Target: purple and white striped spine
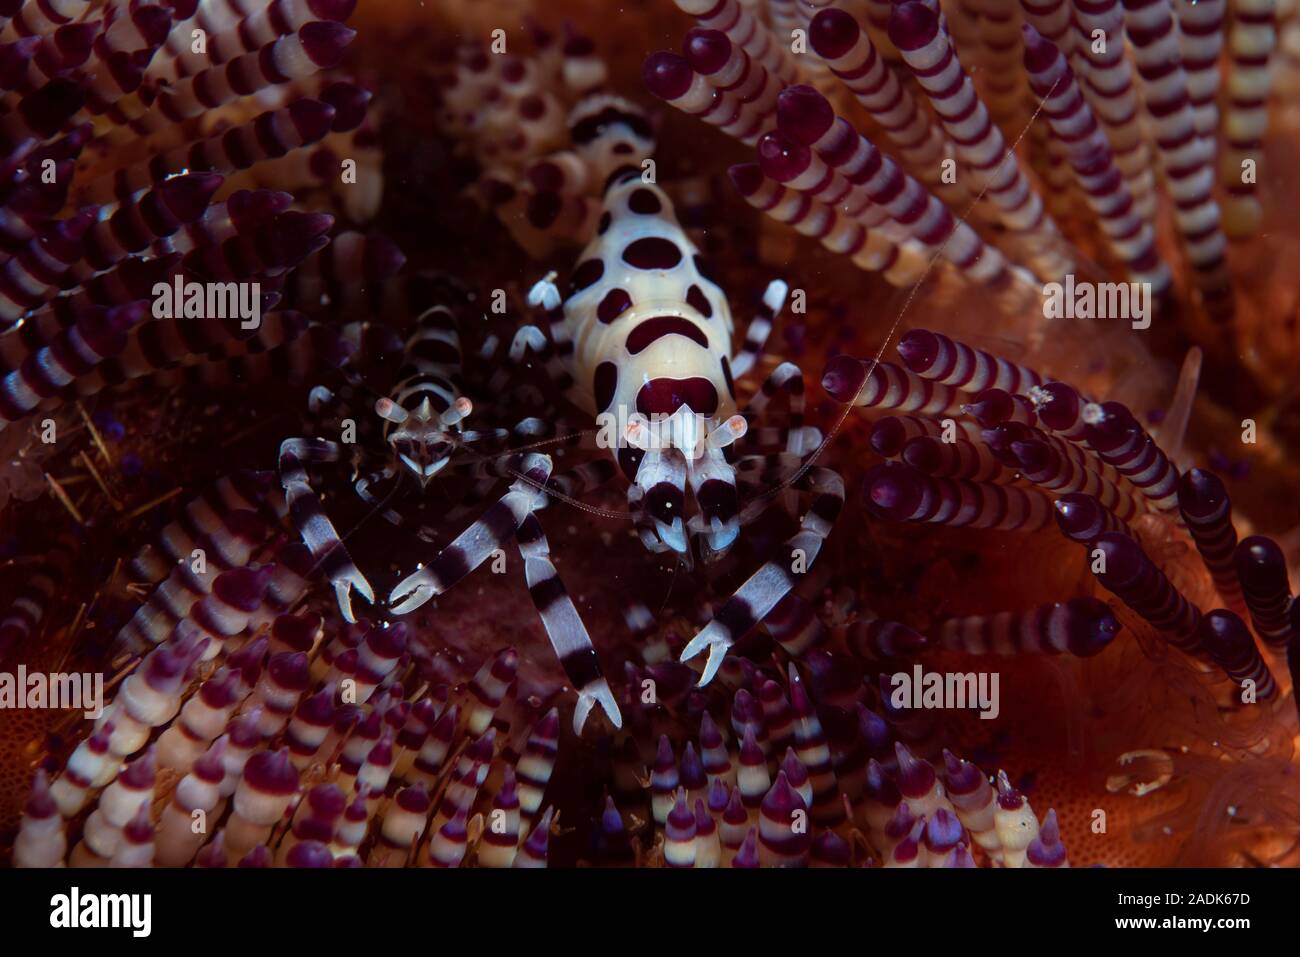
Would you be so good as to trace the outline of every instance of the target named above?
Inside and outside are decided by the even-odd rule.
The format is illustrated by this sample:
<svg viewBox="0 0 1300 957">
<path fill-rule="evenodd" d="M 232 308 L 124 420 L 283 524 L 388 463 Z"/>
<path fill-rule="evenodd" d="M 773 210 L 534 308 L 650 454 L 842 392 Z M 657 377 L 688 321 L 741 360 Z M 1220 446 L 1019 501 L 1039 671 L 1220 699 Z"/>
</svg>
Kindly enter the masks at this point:
<svg viewBox="0 0 1300 957">
<path fill-rule="evenodd" d="M 254 52 L 244 54 L 224 64 L 181 79 L 163 92 L 148 111 L 130 123 L 129 130 L 139 135 L 151 135 L 235 100 L 267 89 L 301 80 L 338 65 L 356 32 L 338 23 L 327 21 L 312 21 L 295 33 L 277 38 Z"/>
<path fill-rule="evenodd" d="M 1004 612 L 989 616 L 976 615 L 945 620 L 938 627 L 939 643 L 947 649 L 975 655 L 1067 654 L 1079 657 L 1090 657 L 1102 651 L 1120 631 L 1120 626 L 1107 604 L 1090 596 L 1064 602 L 1045 605 L 1027 612 Z"/>
<path fill-rule="evenodd" d="M 1174 216 L 1198 287 L 1204 297 L 1207 309 L 1215 319 L 1224 320 L 1232 314 L 1231 280 L 1226 261 L 1226 238 L 1221 228 L 1221 212 L 1213 194 L 1212 144 L 1197 135 L 1192 105 L 1188 97 L 1187 77 L 1181 63 L 1178 27 L 1168 0 L 1124 0 L 1128 33 L 1133 44 L 1138 72 L 1144 82 L 1144 106 L 1156 143 L 1160 164 L 1174 204 Z"/>
<path fill-rule="evenodd" d="M 1293 632 L 1289 610 L 1293 602 L 1286 561 L 1281 548 L 1271 539 L 1265 536 L 1251 536 L 1241 541 L 1235 550 L 1234 561 L 1237 574 L 1256 634 L 1265 642 L 1275 647 L 1285 647 L 1291 639 Z"/>
<path fill-rule="evenodd" d="M 788 87 L 778 98 L 778 134 L 767 134 L 759 143 L 760 164 L 766 174 L 797 189 L 810 191 L 826 202 L 835 202 L 845 195 L 851 196 L 856 211 L 884 210 L 909 235 L 927 245 L 957 266 L 962 275 L 997 289 L 1018 284 L 1020 293 L 1040 293 L 1032 276 L 1007 261 L 998 250 L 984 243 L 964 221 L 955 218 L 945 205 L 859 133 L 847 120 L 837 116 L 828 100 L 809 86 Z M 870 218 L 862 221 L 869 227 L 876 224 Z"/>
<path fill-rule="evenodd" d="M 1082 442 L 1085 438 L 1086 425 L 1083 418 L 1083 410 L 1089 401 L 1068 384 L 1058 381 L 1053 381 L 1030 391 L 1030 396 L 1043 427 L 1074 442 Z"/>
<path fill-rule="evenodd" d="M 1125 53 L 1124 13 L 1119 0 L 1071 0 L 1075 30 L 1074 55 L 1078 57 L 1081 67 L 1078 71 L 1084 95 L 1106 133 L 1127 186 L 1134 199 L 1139 215 L 1149 222 L 1153 220 L 1156 208 L 1155 180 L 1148 148 L 1144 137 L 1132 71 Z"/>
<path fill-rule="evenodd" d="M 997 388 L 1012 393 L 1023 394 L 1033 387 L 1043 385 L 1044 378 L 1033 370 L 931 331 L 918 329 L 907 332 L 900 340 L 897 348 L 904 365 L 912 372 L 922 377 L 971 393 Z"/>
<path fill-rule="evenodd" d="M 148 313 L 148 303 L 137 303 L 105 310 L 101 307 L 89 312 L 73 327 L 58 334 L 49 346 L 29 356 L 20 367 L 0 380 L 0 432 L 12 422 L 22 420 L 45 400 L 58 396 L 101 363 L 125 348 L 127 331 L 144 320 Z"/>
<path fill-rule="evenodd" d="M 905 463 L 930 476 L 939 478 L 968 479 L 972 481 L 1008 484 L 1016 480 L 1015 473 L 1004 467 L 984 444 L 958 438 L 952 441 L 943 441 L 932 436 L 924 435 L 910 439 L 902 449 L 901 458 Z"/>
<path fill-rule="evenodd" d="M 1160 296 L 1168 290 L 1171 280 L 1169 270 L 1156 253 L 1154 224 L 1138 214 L 1131 196 L 1115 163 L 1111 147 L 1083 98 L 1074 75 L 1062 52 L 1029 25 L 1025 25 L 1024 63 L 1032 90 L 1040 98 L 1053 135 L 1061 143 L 1065 156 L 1090 207 L 1094 212 L 1116 258 L 1125 264 L 1133 281 L 1150 283 L 1156 296 Z"/>
<path fill-rule="evenodd" d="M 1218 476 L 1206 470 L 1194 468 L 1183 474 L 1178 486 L 1179 508 L 1189 532 L 1220 596 L 1231 610 L 1242 616 L 1247 612 L 1234 560 L 1237 538 L 1232 519 L 1232 505 L 1226 489 Z"/>
<path fill-rule="evenodd" d="M 1236 683 L 1253 682 L 1254 700 L 1264 702 L 1272 701 L 1278 695 L 1278 687 L 1253 638 L 1242 619 L 1230 611 L 1219 609 L 1202 616 L 1197 632 L 1199 639 L 1212 659 Z"/>
<path fill-rule="evenodd" d="M 1050 498 L 1036 490 L 953 479 L 932 478 L 902 463 L 886 462 L 873 467 L 863 479 L 868 508 L 878 517 L 892 521 L 926 522 L 954 527 L 1031 531 L 1044 527 L 1051 519 Z"/>
<path fill-rule="evenodd" d="M 82 17 L 90 6 L 89 0 L 22 0 L 4 27 L 2 38 L 7 41 L 19 37 L 47 34 Z"/>
<path fill-rule="evenodd" d="M 945 424 L 938 420 L 921 416 L 904 415 L 900 416 L 887 416 L 877 420 L 873 425 L 869 441 L 874 451 L 886 458 L 896 458 L 910 440 L 919 437 L 943 438 Z M 951 419 L 957 430 L 958 435 L 973 443 L 980 440 L 979 429 L 972 424 L 961 419 Z"/>
<path fill-rule="evenodd" d="M 720 31 L 785 84 L 797 82 L 799 74 L 788 39 L 775 36 L 772 31 L 738 0 L 673 0 L 679 9 L 695 18 L 701 27 Z"/>
<path fill-rule="evenodd" d="M 994 205 L 1005 228 L 1031 239 L 1039 253 L 1031 263 L 1044 279 L 1056 279 L 1072 270 L 1074 257 L 1053 221 L 1044 211 L 1042 200 L 1025 176 L 1014 153 L 1010 151 L 957 58 L 948 35 L 937 15 L 923 4 L 910 0 L 895 7 L 890 23 L 891 36 L 956 146 L 958 158 L 973 171 L 978 185 Z"/>
<path fill-rule="evenodd" d="M 642 77 L 646 87 L 651 93 L 687 115 L 693 116 L 721 129 L 741 142 L 752 145 L 761 131 L 762 123 L 745 116 L 739 102 L 733 97 L 729 98 L 692 67 L 687 58 L 668 52 L 659 52 L 648 57 L 643 67 Z"/>
<path fill-rule="evenodd" d="M 1250 236 L 1258 230 L 1262 213 L 1253 182 L 1245 182 L 1243 164 L 1252 159 L 1257 167 L 1263 160 L 1262 140 L 1268 128 L 1268 100 L 1271 86 L 1270 59 L 1276 44 L 1275 20 L 1276 0 L 1234 0 L 1232 7 L 1232 24 L 1228 42 L 1229 57 L 1226 84 L 1226 103 L 1221 125 L 1225 143 L 1221 164 L 1221 180 L 1229 196 L 1225 209 L 1225 230 L 1235 238 Z"/>
<path fill-rule="evenodd" d="M 730 117 L 720 124 L 722 131 L 748 145 L 753 145 L 761 133 L 774 127 L 776 98 L 784 84 L 721 32 L 697 28 L 688 32 L 683 42 L 683 54 L 693 70 L 716 90 L 720 117 Z"/>
<path fill-rule="evenodd" d="M 262 161 L 276 159 L 292 151 L 318 142 L 330 132 L 335 110 L 323 101 L 303 98 L 283 108 L 264 113 L 247 123 L 224 131 L 219 135 L 160 153 L 148 162 L 127 167 L 88 183 L 83 198 L 85 202 L 109 203 L 156 184 L 179 171 L 228 173 L 248 168 Z"/>
<path fill-rule="evenodd" d="M 1057 524 L 1063 534 L 1072 540 L 1085 545 L 1090 544 L 1107 532 L 1119 532 L 1131 538 L 1133 534 L 1129 526 L 1107 509 L 1093 496 L 1082 493 L 1072 493 L 1059 497 L 1053 504 Z"/>
<path fill-rule="evenodd" d="M 195 15 L 169 36 L 164 56 L 150 74 L 165 76 L 171 82 L 227 62 L 239 55 L 255 51 L 278 37 L 294 33 L 312 21 L 345 21 L 355 9 L 356 0 L 271 0 L 253 4 L 234 3 L 224 0 L 217 3 L 206 2 L 198 4 Z M 191 39 L 193 29 L 202 29 L 207 35 L 205 52 L 195 53 Z"/>
<path fill-rule="evenodd" d="M 958 415 L 965 399 L 964 393 L 942 384 L 923 379 L 891 363 L 859 359 L 842 355 L 830 359 L 823 376 L 822 386 L 833 399 L 840 402 L 851 402 L 858 407 L 887 409 L 938 417 L 954 417 Z"/>
<path fill-rule="evenodd" d="M 1226 0 L 1175 0 L 1180 33 L 1183 64 L 1187 74 L 1188 94 L 1194 113 L 1194 121 L 1197 134 L 1213 142 L 1217 134 L 1219 115 L 1216 98 L 1219 87 L 1219 71 L 1218 62 L 1223 43 Z"/>
<path fill-rule="evenodd" d="M 1025 479 L 1056 494 L 1085 494 L 1095 497 L 1103 507 L 1123 521 L 1131 521 L 1139 515 L 1142 509 L 1136 494 L 1089 466 L 1086 458 L 1071 455 L 1066 451 L 1067 443 L 1056 445 L 1050 437 L 1024 426 L 1014 427 L 1002 425 L 989 432 L 1003 432 L 996 440 L 989 436 L 989 444 L 998 448 L 1002 460 L 1008 467 L 1019 470 Z M 1027 434 L 1014 435 L 1022 430 Z"/>
<path fill-rule="evenodd" d="M 1100 405 L 1092 404 L 1085 406 L 1083 413 L 1088 443 L 1101 459 L 1130 481 L 1153 508 L 1172 516 L 1181 524 L 1178 508 L 1177 488 L 1180 474 L 1177 468 L 1125 406 L 1116 402 L 1107 402 Z"/>
<path fill-rule="evenodd" d="M 860 268 L 870 271 L 881 271 L 888 282 L 897 287 L 909 287 L 921 278 L 929 261 L 925 248 L 915 240 L 908 239 L 895 243 L 884 237 L 879 230 L 872 230 L 843 216 L 835 209 L 819 202 L 807 194 L 788 189 L 765 176 L 757 164 L 737 164 L 728 170 L 730 179 L 746 202 L 775 220 L 790 225 L 802 235 L 817 239 L 828 250 L 845 255 Z"/>
<path fill-rule="evenodd" d="M 1038 423 L 1038 415 L 1032 399 L 1026 394 L 1013 394 L 999 388 L 988 388 L 975 394 L 972 403 L 962 408 L 964 413 L 971 416 L 983 427 L 987 428 L 1006 423 L 1022 424 L 1032 426 Z"/>
<path fill-rule="evenodd" d="M 1196 632 L 1202 613 L 1179 592 L 1133 538 L 1118 532 L 1106 532 L 1092 546 L 1089 564 L 1095 570 L 1099 559 L 1105 568 L 1093 571 L 1101 584 L 1118 597 L 1136 613 L 1168 637 L 1171 644 L 1190 654 L 1204 651 Z"/>
<path fill-rule="evenodd" d="M 943 182 L 942 167 L 952 148 L 941 127 L 920 110 L 911 91 L 903 87 L 893 69 L 852 15 L 838 8 L 821 10 L 811 21 L 809 44 L 881 128 L 910 171 L 945 200 L 951 208 L 962 209 L 970 202 L 970 193 L 960 184 Z"/>
<path fill-rule="evenodd" d="M 1016 65 L 1018 50 L 1021 44 L 1020 29 L 1022 25 L 1022 16 L 1017 0 L 973 0 L 980 19 L 980 37 L 983 50 L 983 62 L 981 72 L 989 111 L 994 121 L 1005 129 L 1019 131 L 1024 127 L 1027 116 L 1024 77 Z"/>
</svg>

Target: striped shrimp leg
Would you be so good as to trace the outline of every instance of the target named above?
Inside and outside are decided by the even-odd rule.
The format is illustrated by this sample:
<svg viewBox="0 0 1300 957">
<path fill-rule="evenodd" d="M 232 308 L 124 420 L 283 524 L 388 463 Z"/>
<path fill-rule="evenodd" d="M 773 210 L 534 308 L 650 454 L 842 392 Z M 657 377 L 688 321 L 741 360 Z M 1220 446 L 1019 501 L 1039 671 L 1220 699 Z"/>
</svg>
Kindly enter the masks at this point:
<svg viewBox="0 0 1300 957">
<path fill-rule="evenodd" d="M 1234 0 L 1232 7 L 1232 26 L 1228 41 L 1229 56 L 1226 86 L 1226 103 L 1222 120 L 1222 130 L 1226 144 L 1221 160 L 1220 177 L 1229 195 L 1224 210 L 1224 228 L 1232 238 L 1248 237 L 1258 231 L 1263 210 L 1255 194 L 1255 177 L 1246 177 L 1247 161 L 1257 167 L 1262 160 L 1262 140 L 1268 128 L 1268 102 L 1271 84 L 1270 59 L 1276 44 L 1276 0 Z"/>
<path fill-rule="evenodd" d="M 1138 615 L 1167 636 L 1171 644 L 1189 654 L 1199 653 L 1204 650 L 1196 631 L 1202 614 L 1200 610 L 1179 592 L 1134 539 L 1120 532 L 1106 532 L 1091 545 L 1090 565 L 1100 583 L 1119 598 Z"/>
<path fill-rule="evenodd" d="M 1120 0 L 1071 0 L 1074 14 L 1075 34 L 1074 53 L 1078 60 L 1083 94 L 1107 135 L 1126 185 L 1134 199 L 1138 213 L 1145 221 L 1154 222 L 1156 204 L 1155 181 L 1148 148 L 1144 137 L 1132 72 L 1125 50 L 1124 15 Z"/>
<path fill-rule="evenodd" d="M 1235 567 L 1254 630 L 1263 641 L 1277 648 L 1285 647 L 1295 634 L 1288 611 L 1293 602 L 1286 560 L 1281 548 L 1271 539 L 1265 536 L 1250 536 L 1238 544 L 1234 554 Z"/>
<path fill-rule="evenodd" d="M 913 521 L 960 527 L 1032 531 L 1044 527 L 1051 519 L 1050 498 L 1036 490 L 956 479 L 933 478 L 903 463 L 888 462 L 872 467 L 863 480 L 868 509 L 877 517 L 890 521 Z"/>
<path fill-rule="evenodd" d="M 1054 138 L 1059 142 L 1091 209 L 1096 215 L 1114 256 L 1125 264 L 1132 280 L 1150 283 L 1154 294 L 1159 297 L 1168 291 L 1171 280 L 1169 271 L 1156 252 L 1154 226 L 1136 213 L 1133 200 L 1115 163 L 1111 147 L 1081 93 L 1073 73 L 1062 52 L 1030 26 L 1026 24 L 1024 62 L 1033 91 L 1041 100 Z"/>
<path fill-rule="evenodd" d="M 739 0 L 673 0 L 679 9 L 695 18 L 701 27 L 722 32 L 732 42 L 785 84 L 797 82 L 799 73 L 787 38 L 778 37 Z"/>
<path fill-rule="evenodd" d="M 979 189 L 985 192 L 1006 229 L 1025 238 L 1041 251 L 1031 263 L 1043 279 L 1054 279 L 1072 270 L 1074 254 L 1044 210 L 1042 200 L 1024 174 L 1014 153 L 1010 151 L 958 60 L 949 37 L 936 14 L 921 3 L 911 0 L 895 7 L 890 23 L 891 35 L 955 145 L 959 160 L 973 171 Z"/>
<path fill-rule="evenodd" d="M 801 234 L 818 240 L 827 250 L 845 255 L 859 268 L 869 271 L 880 271 L 890 284 L 900 288 L 912 286 L 922 276 L 928 261 L 925 247 L 915 240 L 905 239 L 896 244 L 883 236 L 879 230 L 870 230 L 858 222 L 844 217 L 834 208 L 818 202 L 808 194 L 786 188 L 763 174 L 758 164 L 737 164 L 728 170 L 729 177 L 742 197 L 752 206 L 778 222 L 788 224 Z"/>
<path fill-rule="evenodd" d="M 616 701 L 604 676 L 589 634 L 550 557 L 550 547 L 536 514 L 527 514 L 519 525 L 515 538 L 524 563 L 525 576 L 529 592 L 555 652 L 578 697 L 574 715 L 574 733 L 580 735 L 591 709 L 598 704 L 616 729 L 622 726 L 622 717 Z"/>
<path fill-rule="evenodd" d="M 939 643 L 947 649 L 975 655 L 1059 654 L 1064 653 L 1079 657 L 1090 657 L 1102 651 L 1119 634 L 1120 625 L 1105 603 L 1089 596 L 1039 607 L 1027 612 L 1004 612 L 989 616 L 971 616 L 944 620 L 939 627 Z"/>
<path fill-rule="evenodd" d="M 911 91 L 904 88 L 887 61 L 850 13 L 834 7 L 819 11 L 810 23 L 809 44 L 881 128 L 908 168 L 952 208 L 964 209 L 971 197 L 963 185 L 942 182 L 943 160 L 950 154 L 952 147 L 941 127 L 921 111 Z"/>
<path fill-rule="evenodd" d="M 1186 71 L 1182 68 L 1178 29 L 1168 0 L 1124 0 L 1126 25 L 1135 50 L 1136 67 L 1144 82 L 1143 99 L 1155 138 L 1160 165 L 1174 202 L 1176 222 L 1199 289 L 1212 316 L 1224 321 L 1232 312 L 1231 281 L 1226 262 L 1226 239 L 1220 225 L 1221 212 L 1213 196 L 1214 175 L 1211 143 L 1197 135 L 1192 107 L 1188 97 Z"/>
<path fill-rule="evenodd" d="M 1243 616 L 1247 611 L 1233 557 L 1237 543 L 1237 536 L 1232 520 L 1232 505 L 1226 489 L 1216 474 L 1193 467 L 1183 475 L 1178 486 L 1179 508 L 1188 529 L 1220 596 L 1231 610 Z"/>
<path fill-rule="evenodd" d="M 444 593 L 489 558 L 493 552 L 509 540 L 527 517 L 546 504 L 545 486 L 551 474 L 552 466 L 549 456 L 529 453 L 521 457 L 512 471 L 518 476 L 505 494 L 488 508 L 480 518 L 437 554 L 430 563 L 398 583 L 389 595 L 389 604 L 393 614 L 402 615 L 415 610 L 432 598 Z"/>
<path fill-rule="evenodd" d="M 343 461 L 346 453 L 342 445 L 332 441 L 309 438 L 292 438 L 284 441 L 279 452 L 279 472 L 288 505 L 291 522 L 334 588 L 342 616 L 351 624 L 356 620 L 352 610 L 351 593 L 353 588 L 370 603 L 374 602 L 373 589 L 355 564 L 310 482 L 307 469 L 309 465 Z"/>
<path fill-rule="evenodd" d="M 1201 618 L 1197 631 L 1198 638 L 1210 656 L 1232 681 L 1244 686 L 1247 681 L 1252 684 L 1253 696 L 1250 701 L 1270 702 L 1277 697 L 1278 687 L 1249 630 L 1240 617 L 1228 610 L 1218 609 L 1208 613 Z"/>
<path fill-rule="evenodd" d="M 1220 114 L 1215 99 L 1219 88 L 1219 57 L 1223 46 L 1226 0 L 1175 0 L 1177 17 L 1180 33 L 1182 58 L 1187 77 L 1189 99 L 1194 112 L 1194 121 L 1197 134 L 1213 143 L 1217 135 Z"/>
<path fill-rule="evenodd" d="M 683 649 L 680 660 L 688 661 L 707 649 L 708 655 L 699 684 L 703 686 L 709 683 L 722 665 L 728 648 L 758 624 L 798 583 L 799 574 L 794 570 L 810 568 L 844 505 L 844 484 L 839 475 L 829 469 L 814 467 L 793 483 L 792 488 L 813 496 L 798 531 L 781 546 L 781 558 L 768 561 L 725 602 L 714 618 Z"/>
</svg>

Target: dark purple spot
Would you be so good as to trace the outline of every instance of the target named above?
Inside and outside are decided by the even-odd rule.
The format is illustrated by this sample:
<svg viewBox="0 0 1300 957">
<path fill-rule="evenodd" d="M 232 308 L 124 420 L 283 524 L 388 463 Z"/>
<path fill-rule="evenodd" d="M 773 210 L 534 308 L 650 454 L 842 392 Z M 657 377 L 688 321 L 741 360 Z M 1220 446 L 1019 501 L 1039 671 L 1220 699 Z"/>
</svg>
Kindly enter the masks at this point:
<svg viewBox="0 0 1300 957">
<path fill-rule="evenodd" d="M 637 410 L 646 415 L 670 415 L 683 405 L 687 405 L 694 412 L 705 415 L 712 415 L 717 409 L 718 399 L 715 387 L 708 379 L 697 377 L 680 380 L 661 377 L 649 380 L 638 392 L 636 403 Z"/>
<path fill-rule="evenodd" d="M 538 229 L 546 229 L 553 224 L 561 209 L 561 202 L 559 196 L 553 193 L 541 193 L 533 195 L 528 201 L 527 216 L 531 225 Z"/>
<path fill-rule="evenodd" d="M 520 61 L 512 58 L 502 67 L 502 76 L 507 82 L 516 83 L 523 79 L 525 72 L 524 64 Z"/>
<path fill-rule="evenodd" d="M 724 355 L 721 359 L 721 364 L 724 380 L 731 398 L 735 398 L 734 380 L 728 358 Z"/>
<path fill-rule="evenodd" d="M 571 278 L 571 293 L 575 293 L 588 287 L 600 280 L 604 272 L 604 265 L 601 259 L 590 259 L 580 264 L 575 270 Z"/>
<path fill-rule="evenodd" d="M 634 213 L 644 215 L 651 215 L 658 214 L 662 208 L 659 198 L 653 191 L 643 188 L 639 188 L 630 195 L 628 201 L 628 207 Z"/>
<path fill-rule="evenodd" d="M 638 354 L 660 338 L 670 335 L 679 335 L 690 339 L 706 349 L 708 346 L 707 336 L 698 326 L 686 319 L 675 316 L 657 316 L 638 323 L 629 334 L 626 343 L 629 353 L 633 355 Z"/>
<path fill-rule="evenodd" d="M 607 293 L 601 301 L 597 308 L 597 316 L 601 323 L 606 324 L 611 323 L 633 304 L 630 296 L 623 288 L 614 288 Z"/>
<path fill-rule="evenodd" d="M 624 446 L 618 449 L 617 460 L 620 468 L 629 481 L 634 481 L 645 453 L 641 450 L 631 446 Z"/>
<path fill-rule="evenodd" d="M 618 368 L 613 362 L 603 362 L 598 365 L 594 375 L 593 389 L 598 413 L 607 410 L 613 400 L 618 377 Z"/>
<path fill-rule="evenodd" d="M 647 270 L 658 269 L 665 270 L 674 268 L 682 259 L 681 251 L 671 240 L 660 237 L 646 237 L 634 241 L 625 248 L 622 254 L 623 261 L 636 268 Z"/>
<path fill-rule="evenodd" d="M 687 304 L 693 307 L 706 319 L 711 317 L 713 313 L 712 307 L 702 290 L 697 285 L 692 284 L 687 292 L 686 299 Z"/>
<path fill-rule="evenodd" d="M 519 112 L 522 117 L 527 120 L 534 121 L 542 117 L 545 111 L 545 103 L 540 96 L 531 95 L 524 98 L 520 103 Z"/>
</svg>

